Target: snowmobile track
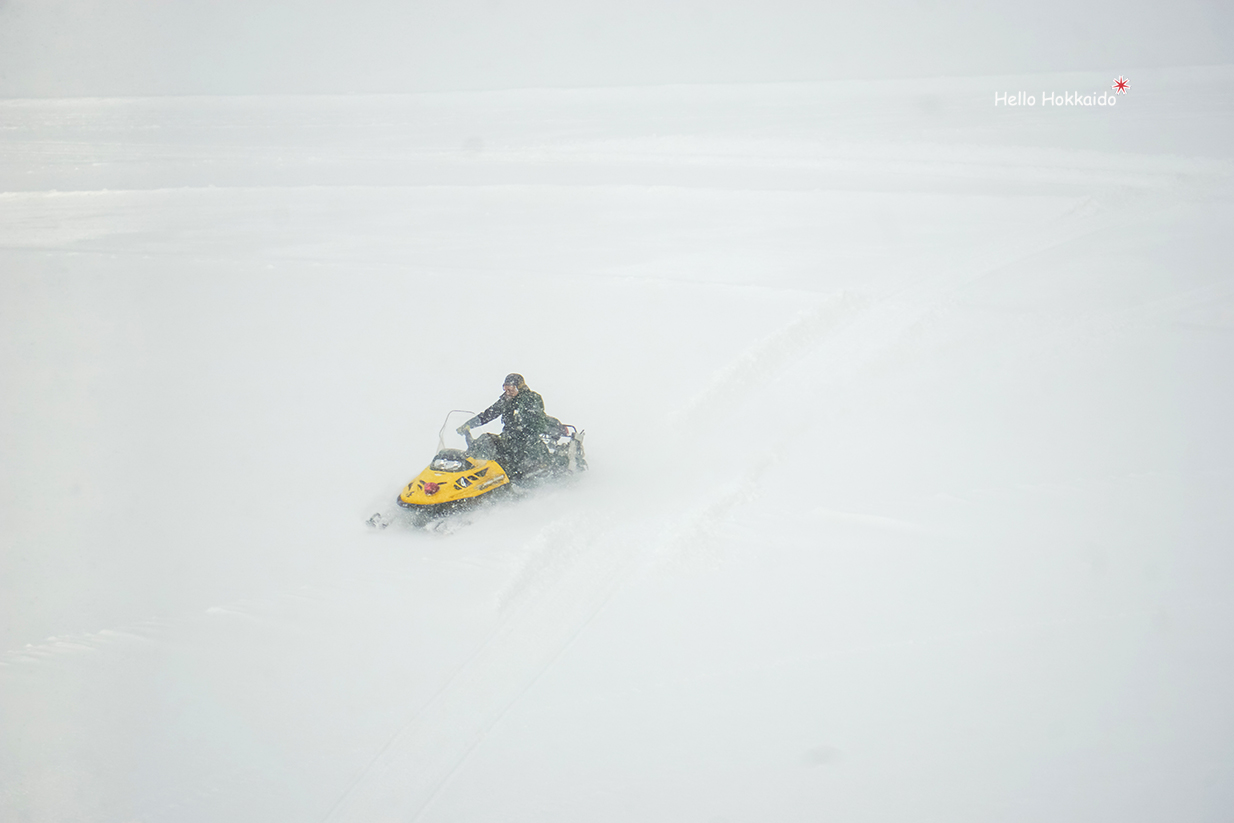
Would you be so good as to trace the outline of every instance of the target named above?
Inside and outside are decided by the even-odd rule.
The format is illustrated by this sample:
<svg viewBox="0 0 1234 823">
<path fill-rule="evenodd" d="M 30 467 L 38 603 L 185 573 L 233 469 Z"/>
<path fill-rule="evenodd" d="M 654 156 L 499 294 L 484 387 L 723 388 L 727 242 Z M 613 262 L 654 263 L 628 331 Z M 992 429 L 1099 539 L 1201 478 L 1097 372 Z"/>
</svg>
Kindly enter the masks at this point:
<svg viewBox="0 0 1234 823">
<path fill-rule="evenodd" d="M 417 820 L 473 750 L 514 703 L 547 670 L 617 589 L 626 570 L 639 551 L 638 542 L 601 540 L 601 522 L 573 514 L 547 525 L 535 539 L 571 543 L 558 553 L 565 561 L 545 570 L 535 598 L 520 598 L 510 614 L 420 710 L 395 732 L 383 748 L 355 779 L 324 820 L 330 823 Z"/>
</svg>

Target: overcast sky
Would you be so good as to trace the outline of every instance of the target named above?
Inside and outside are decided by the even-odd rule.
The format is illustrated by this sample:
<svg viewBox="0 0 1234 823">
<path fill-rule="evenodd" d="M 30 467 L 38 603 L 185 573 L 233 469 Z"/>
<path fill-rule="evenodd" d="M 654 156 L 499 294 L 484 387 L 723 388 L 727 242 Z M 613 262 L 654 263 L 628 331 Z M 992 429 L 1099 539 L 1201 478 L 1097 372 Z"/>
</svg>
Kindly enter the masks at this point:
<svg viewBox="0 0 1234 823">
<path fill-rule="evenodd" d="M 1234 3 L 1205 0 L 1131 4 L 1109 0 L 1031 3 L 915 0 L 829 3 L 740 0 L 564 2 L 557 0 L 350 0 L 0 0 L 0 97 L 137 94 L 383 92 L 558 86 L 633 85 L 687 82 L 746 82 L 996 74 L 1073 70 L 1131 71 L 1139 67 L 1234 63 Z"/>
</svg>

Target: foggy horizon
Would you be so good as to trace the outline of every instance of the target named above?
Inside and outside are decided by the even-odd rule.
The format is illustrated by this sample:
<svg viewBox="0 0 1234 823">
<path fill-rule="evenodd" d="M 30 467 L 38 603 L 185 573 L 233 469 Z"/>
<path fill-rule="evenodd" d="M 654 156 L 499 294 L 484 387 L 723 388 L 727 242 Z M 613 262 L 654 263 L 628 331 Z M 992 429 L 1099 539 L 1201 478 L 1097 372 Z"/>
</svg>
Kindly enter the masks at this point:
<svg viewBox="0 0 1234 823">
<path fill-rule="evenodd" d="M 1077 5 L 1057 2 L 1028 9 L 1012 4 L 961 3 L 932 6 L 903 2 L 859 6 L 745 2 L 607 5 L 470 3 L 465 4 L 368 2 L 359 5 L 217 2 L 160 3 L 138 0 L 117 3 L 11 0 L 0 4 L 0 98 L 400 93 L 743 83 L 812 82 L 1013 75 L 1044 72 L 1127 71 L 1160 67 L 1222 65 L 1234 62 L 1234 7 L 1216 2 L 1131 6 L 1107 2 Z"/>
</svg>

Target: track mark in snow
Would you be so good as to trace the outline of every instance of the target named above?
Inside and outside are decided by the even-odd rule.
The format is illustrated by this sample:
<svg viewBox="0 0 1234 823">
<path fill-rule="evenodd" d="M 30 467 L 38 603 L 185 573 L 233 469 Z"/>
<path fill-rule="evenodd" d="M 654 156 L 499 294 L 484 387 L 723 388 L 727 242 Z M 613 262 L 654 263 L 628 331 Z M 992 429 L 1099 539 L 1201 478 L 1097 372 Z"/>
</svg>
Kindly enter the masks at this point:
<svg viewBox="0 0 1234 823">
<path fill-rule="evenodd" d="M 96 632 L 50 637 L 41 643 L 27 644 L 21 648 L 8 651 L 0 655 L 0 667 L 6 667 L 39 662 L 60 656 L 87 653 L 96 653 L 119 644 L 144 643 L 153 642 L 153 638 L 143 635 L 136 626 L 126 629 L 106 629 Z"/>
<path fill-rule="evenodd" d="M 766 455 L 736 481 L 718 488 L 692 508 L 677 516 L 675 521 L 663 530 L 663 538 L 648 551 L 644 571 L 662 572 L 696 566 L 716 567 L 721 561 L 720 551 L 714 546 L 720 537 L 720 527 L 735 507 L 756 502 L 760 495 L 760 480 L 776 461 L 775 455 Z"/>
<path fill-rule="evenodd" d="M 503 597 L 510 614 L 414 717 L 402 726 L 356 778 L 325 819 L 331 823 L 417 820 L 448 780 L 511 706 L 539 679 L 615 592 L 641 545 L 638 541 L 606 539 L 600 519 L 572 515 L 547 525 L 533 541 L 533 559 Z"/>
<path fill-rule="evenodd" d="M 574 515 L 561 518 L 542 530 L 531 542 L 518 571 L 497 596 L 498 608 L 502 611 L 507 611 L 527 597 L 537 595 L 551 584 L 556 574 L 578 558 L 579 554 L 594 537 L 588 535 L 590 528 L 585 515 Z"/>
<path fill-rule="evenodd" d="M 914 534 L 931 535 L 943 535 L 942 531 L 910 521 L 884 516 L 834 510 L 821 507 L 811 509 L 810 515 L 818 519 L 851 523 L 868 526 L 880 529 Z"/>
<path fill-rule="evenodd" d="M 684 408 L 671 417 L 669 427 L 676 428 L 688 421 L 694 421 L 736 390 L 747 389 L 778 373 L 829 334 L 852 319 L 869 305 L 867 300 L 847 292 L 840 292 L 824 300 L 816 307 L 800 315 L 760 341 L 715 372 L 709 384 Z"/>
</svg>

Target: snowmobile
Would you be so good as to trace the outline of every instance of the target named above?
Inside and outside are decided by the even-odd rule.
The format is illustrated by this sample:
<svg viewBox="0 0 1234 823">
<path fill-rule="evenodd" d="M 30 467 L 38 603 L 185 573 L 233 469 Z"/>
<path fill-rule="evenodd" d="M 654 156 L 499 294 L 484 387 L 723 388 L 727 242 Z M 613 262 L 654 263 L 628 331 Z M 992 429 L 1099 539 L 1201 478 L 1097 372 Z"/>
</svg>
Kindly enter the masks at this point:
<svg viewBox="0 0 1234 823">
<path fill-rule="evenodd" d="M 534 487 L 573 476 L 587 469 L 583 445 L 585 433 L 552 417 L 522 466 L 502 465 L 511 462 L 505 455 L 500 436 L 486 433 L 474 438 L 469 430 L 464 430 L 466 449 L 446 448 L 444 438 L 452 414 L 459 413 L 473 414 L 462 410 L 452 410 L 447 416 L 439 433 L 437 452 L 426 468 L 403 488 L 396 501 L 398 506 L 410 513 L 412 526 L 425 527 L 442 518 L 488 503 L 505 496 L 526 494 Z M 379 512 L 368 520 L 369 525 L 384 529 L 393 520 Z"/>
</svg>

